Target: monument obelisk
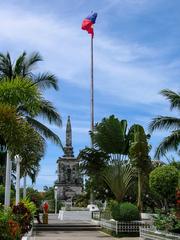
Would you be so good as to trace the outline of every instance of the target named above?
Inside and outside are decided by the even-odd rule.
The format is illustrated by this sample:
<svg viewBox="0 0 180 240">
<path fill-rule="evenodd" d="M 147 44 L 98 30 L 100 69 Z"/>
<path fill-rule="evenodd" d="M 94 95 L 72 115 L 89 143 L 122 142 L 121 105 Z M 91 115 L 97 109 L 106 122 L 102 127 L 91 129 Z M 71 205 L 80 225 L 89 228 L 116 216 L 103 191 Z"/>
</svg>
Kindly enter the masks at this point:
<svg viewBox="0 0 180 240">
<path fill-rule="evenodd" d="M 58 180 L 54 183 L 57 188 L 57 196 L 58 200 L 72 201 L 74 196 L 81 194 L 82 192 L 83 181 L 79 171 L 79 161 L 74 156 L 73 148 L 72 143 L 72 132 L 70 116 L 68 116 L 68 118 L 66 128 L 66 144 L 64 148 L 64 153 L 63 157 L 59 157 L 57 161 L 58 167 Z"/>
</svg>

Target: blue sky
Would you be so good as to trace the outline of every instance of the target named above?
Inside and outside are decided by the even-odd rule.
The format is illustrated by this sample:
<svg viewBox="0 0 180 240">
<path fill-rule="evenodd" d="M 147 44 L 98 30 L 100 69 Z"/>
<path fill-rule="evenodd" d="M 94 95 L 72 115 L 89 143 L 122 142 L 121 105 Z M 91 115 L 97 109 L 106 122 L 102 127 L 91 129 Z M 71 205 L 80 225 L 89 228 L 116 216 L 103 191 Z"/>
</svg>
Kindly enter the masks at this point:
<svg viewBox="0 0 180 240">
<path fill-rule="evenodd" d="M 81 21 L 93 10 L 99 12 L 95 28 L 94 48 L 95 106 L 95 122 L 101 121 L 102 118 L 113 114 L 122 119 L 127 119 L 129 127 L 135 123 L 142 124 L 146 130 L 153 116 L 170 114 L 168 104 L 158 92 L 165 87 L 176 91 L 179 90 L 180 66 L 180 46 L 179 42 L 180 36 L 180 0 L 174 0 L 93 0 L 89 1 L 85 0 L 37 0 L 14 0 L 4 1 L 0 0 L 0 51 L 5 52 L 9 51 L 15 59 L 24 49 L 28 52 L 39 51 L 45 60 L 37 70 L 42 71 L 49 71 L 56 74 L 59 80 L 60 92 L 46 91 L 45 96 L 54 103 L 61 114 L 64 126 L 60 129 L 55 126 L 50 126 L 61 138 L 63 143 L 65 139 L 65 128 L 67 116 L 71 116 L 73 132 L 73 143 L 76 156 L 79 150 L 90 144 L 88 132 L 90 127 L 90 38 L 86 32 L 81 30 Z M 56 178 L 56 159 L 63 154 L 61 150 L 48 141 L 46 156 L 41 162 L 41 169 L 35 187 L 41 190 L 44 185 L 51 186 Z M 157 132 L 152 135 L 151 142 L 153 146 L 152 155 L 156 146 L 166 134 L 165 132 Z M 178 115 L 175 111 L 172 115 Z"/>
</svg>

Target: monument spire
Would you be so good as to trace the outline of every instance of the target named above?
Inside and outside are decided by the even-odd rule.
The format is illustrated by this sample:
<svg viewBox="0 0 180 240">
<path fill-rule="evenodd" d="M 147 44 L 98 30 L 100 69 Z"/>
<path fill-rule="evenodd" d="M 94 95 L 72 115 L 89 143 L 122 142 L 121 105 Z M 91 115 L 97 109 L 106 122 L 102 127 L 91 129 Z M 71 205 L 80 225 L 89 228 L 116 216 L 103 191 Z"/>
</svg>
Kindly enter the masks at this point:
<svg viewBox="0 0 180 240">
<path fill-rule="evenodd" d="M 73 147 L 72 146 L 72 134 L 71 123 L 70 116 L 68 116 L 68 118 L 66 128 L 66 147 L 69 146 Z"/>
<path fill-rule="evenodd" d="M 70 116 L 68 116 L 68 118 L 66 128 L 66 145 L 64 149 L 65 155 L 65 157 L 74 157 L 72 143 L 72 134 L 71 123 Z"/>
</svg>

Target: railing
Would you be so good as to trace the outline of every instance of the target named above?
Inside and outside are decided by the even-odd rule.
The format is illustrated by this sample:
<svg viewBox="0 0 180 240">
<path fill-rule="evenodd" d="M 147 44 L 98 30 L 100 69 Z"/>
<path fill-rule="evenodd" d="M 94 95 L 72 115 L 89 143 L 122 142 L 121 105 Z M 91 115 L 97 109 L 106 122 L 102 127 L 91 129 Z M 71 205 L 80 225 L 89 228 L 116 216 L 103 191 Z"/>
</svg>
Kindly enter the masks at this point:
<svg viewBox="0 0 180 240">
<path fill-rule="evenodd" d="M 121 233 L 138 233 L 140 231 L 140 227 L 146 228 L 150 228 L 150 225 L 144 222 L 140 221 L 121 222 L 115 221 L 111 221 L 103 219 L 100 222 L 100 226 L 109 230 L 116 232 L 116 234 Z"/>
<path fill-rule="evenodd" d="M 104 219 L 108 220 L 112 219 L 111 213 L 106 211 L 107 212 L 93 211 L 92 214 L 92 219 L 97 220 L 101 221 L 99 220 Z"/>
<path fill-rule="evenodd" d="M 171 240 L 169 239 L 174 240 L 180 240 L 180 234 L 176 234 L 168 232 L 158 231 L 154 228 L 152 227 L 148 229 L 143 227 L 140 227 L 140 237 L 141 237 L 145 240 Z"/>
</svg>

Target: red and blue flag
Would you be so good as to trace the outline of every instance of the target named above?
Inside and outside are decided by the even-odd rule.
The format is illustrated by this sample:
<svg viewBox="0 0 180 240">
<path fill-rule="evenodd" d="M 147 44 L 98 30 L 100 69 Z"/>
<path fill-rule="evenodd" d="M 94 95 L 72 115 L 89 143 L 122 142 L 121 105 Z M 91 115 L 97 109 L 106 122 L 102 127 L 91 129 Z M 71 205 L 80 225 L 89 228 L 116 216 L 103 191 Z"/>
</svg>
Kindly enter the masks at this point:
<svg viewBox="0 0 180 240">
<path fill-rule="evenodd" d="M 84 19 L 82 23 L 82 30 L 86 30 L 90 35 L 91 33 L 91 35 L 93 39 L 94 33 L 93 25 L 95 24 L 97 16 L 97 13 L 93 13 L 91 14 Z"/>
</svg>

